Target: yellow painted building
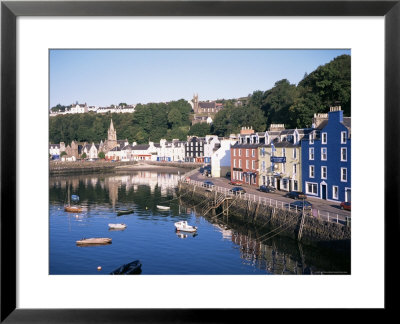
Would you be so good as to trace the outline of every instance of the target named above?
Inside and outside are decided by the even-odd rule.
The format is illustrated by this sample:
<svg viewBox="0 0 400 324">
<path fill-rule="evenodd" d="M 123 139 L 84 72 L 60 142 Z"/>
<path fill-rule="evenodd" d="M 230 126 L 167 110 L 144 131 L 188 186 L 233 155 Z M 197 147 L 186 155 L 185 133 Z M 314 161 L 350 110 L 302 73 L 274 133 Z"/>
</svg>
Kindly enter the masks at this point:
<svg viewBox="0 0 400 324">
<path fill-rule="evenodd" d="M 269 185 L 279 190 L 288 191 L 302 191 L 301 180 L 301 147 L 300 143 L 296 144 L 296 145 L 288 141 L 284 141 L 280 142 L 276 142 L 272 144 L 261 145 L 259 148 L 259 185 Z M 271 162 L 271 158 L 272 156 L 275 162 Z"/>
</svg>

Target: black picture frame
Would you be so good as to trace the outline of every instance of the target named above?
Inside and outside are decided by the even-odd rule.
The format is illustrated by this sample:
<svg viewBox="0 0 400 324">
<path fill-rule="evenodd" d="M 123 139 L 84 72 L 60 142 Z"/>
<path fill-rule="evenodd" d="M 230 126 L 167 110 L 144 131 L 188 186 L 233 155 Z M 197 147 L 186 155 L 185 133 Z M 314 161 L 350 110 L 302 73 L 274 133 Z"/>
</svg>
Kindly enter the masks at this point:
<svg viewBox="0 0 400 324">
<path fill-rule="evenodd" d="M 385 286 L 385 310 L 393 309 L 395 298 L 390 298 L 395 292 L 398 282 L 397 275 L 389 263 L 395 262 L 396 255 L 388 255 L 391 239 L 399 237 L 399 218 L 400 212 L 398 204 L 399 198 L 399 166 L 400 144 L 399 138 L 400 102 L 400 0 L 390 1 L 286 1 L 281 1 L 91 1 L 1 1 L 1 8 L 1 296 L 1 322 L 10 323 L 86 323 L 171 322 L 180 323 L 203 322 L 227 322 L 236 321 L 239 316 L 251 312 L 251 318 L 255 319 L 264 310 L 256 309 L 164 309 L 16 309 L 16 302 L 16 206 L 17 153 L 16 128 L 16 19 L 20 16 L 383 16 L 385 20 L 385 131 L 384 137 L 385 157 Z M 372 175 L 382 174 L 382 169 Z"/>
</svg>

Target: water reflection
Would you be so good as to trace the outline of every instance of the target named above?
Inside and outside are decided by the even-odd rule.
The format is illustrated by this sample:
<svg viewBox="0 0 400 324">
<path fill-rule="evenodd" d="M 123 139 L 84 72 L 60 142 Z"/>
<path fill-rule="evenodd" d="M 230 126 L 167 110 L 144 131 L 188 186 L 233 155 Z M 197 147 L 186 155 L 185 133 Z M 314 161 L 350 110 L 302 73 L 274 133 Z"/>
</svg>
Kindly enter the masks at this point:
<svg viewBox="0 0 400 324">
<path fill-rule="evenodd" d="M 326 271 L 338 271 L 349 272 L 349 261 L 330 253 L 322 252 L 302 246 L 287 238 L 277 236 L 270 240 L 263 242 L 265 232 L 245 224 L 238 223 L 230 218 L 209 219 L 196 212 L 193 207 L 180 204 L 175 191 L 179 178 L 178 174 L 143 171 L 120 174 L 116 173 L 109 174 L 61 176 L 51 177 L 49 182 L 50 212 L 50 274 L 103 274 L 108 273 L 131 258 L 140 259 L 143 264 L 143 274 L 302 274 Z M 78 215 L 65 213 L 62 207 L 67 191 L 67 184 L 71 184 L 71 194 L 79 195 L 84 212 Z M 77 249 L 75 242 L 83 237 L 112 237 L 114 243 L 107 246 L 84 249 Z M 184 220 L 198 227 L 198 233 L 181 233 L 175 231 L 174 222 Z M 128 228 L 120 230 L 108 228 L 109 223 L 126 223 Z M 171 209 L 164 211 L 157 209 L 157 205 L 167 205 Z M 97 270 L 99 259 L 104 270 L 100 273 Z M 129 211 L 133 213 L 118 215 L 118 212 Z M 191 256 L 189 261 L 187 255 Z"/>
</svg>

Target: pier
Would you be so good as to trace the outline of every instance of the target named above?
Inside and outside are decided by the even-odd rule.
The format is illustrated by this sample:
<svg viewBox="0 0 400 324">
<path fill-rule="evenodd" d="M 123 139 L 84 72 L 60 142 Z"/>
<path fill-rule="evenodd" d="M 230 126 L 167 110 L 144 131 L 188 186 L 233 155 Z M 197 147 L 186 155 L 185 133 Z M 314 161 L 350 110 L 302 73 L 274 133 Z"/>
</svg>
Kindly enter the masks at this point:
<svg viewBox="0 0 400 324">
<path fill-rule="evenodd" d="M 194 181 L 186 179 L 179 182 L 178 189 L 181 199 L 185 203 L 191 205 L 204 216 L 219 217 L 227 219 L 235 219 L 245 223 L 259 227 L 268 228 L 269 232 L 261 238 L 264 241 L 270 239 L 278 235 L 286 236 L 298 241 L 305 243 L 320 243 L 324 244 L 331 243 L 338 243 L 341 245 L 349 245 L 351 236 L 351 229 L 350 222 L 346 222 L 342 223 L 324 219 L 314 216 L 312 210 L 303 210 L 284 205 L 270 199 L 260 199 L 247 195 L 235 195 L 224 188 L 213 187 L 209 188 L 203 187 L 201 182 Z"/>
</svg>

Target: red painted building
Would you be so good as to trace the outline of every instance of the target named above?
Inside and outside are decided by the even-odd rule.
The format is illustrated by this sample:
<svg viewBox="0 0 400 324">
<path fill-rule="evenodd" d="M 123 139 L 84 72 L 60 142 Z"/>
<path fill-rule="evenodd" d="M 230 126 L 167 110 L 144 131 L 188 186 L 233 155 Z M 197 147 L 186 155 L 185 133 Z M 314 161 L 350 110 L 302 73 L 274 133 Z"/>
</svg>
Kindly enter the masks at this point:
<svg viewBox="0 0 400 324">
<path fill-rule="evenodd" d="M 258 186 L 258 179 L 259 175 L 258 168 L 258 163 L 259 159 L 258 154 L 258 148 L 259 144 L 245 144 L 237 143 L 231 147 L 231 180 L 234 181 L 240 181 L 240 182 L 256 186 Z"/>
</svg>

